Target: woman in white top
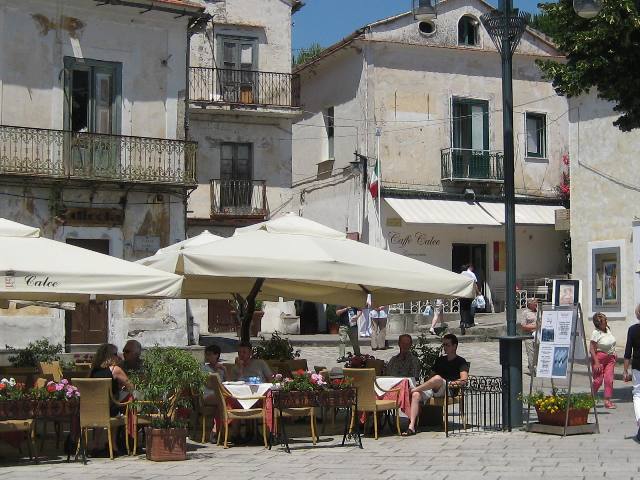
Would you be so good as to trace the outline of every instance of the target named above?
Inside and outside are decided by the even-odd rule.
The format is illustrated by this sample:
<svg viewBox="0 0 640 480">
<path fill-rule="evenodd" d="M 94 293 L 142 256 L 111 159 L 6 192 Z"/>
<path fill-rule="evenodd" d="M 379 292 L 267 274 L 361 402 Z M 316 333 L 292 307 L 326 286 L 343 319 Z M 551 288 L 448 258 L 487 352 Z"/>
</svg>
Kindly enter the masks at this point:
<svg viewBox="0 0 640 480">
<path fill-rule="evenodd" d="M 614 371 L 616 360 L 615 348 L 616 346 L 616 341 L 609 328 L 607 322 L 607 316 L 600 312 L 596 312 L 593 317 L 593 321 L 595 328 L 591 336 L 590 346 L 590 350 L 593 373 L 593 390 L 594 396 L 604 381 L 604 407 L 610 409 L 616 408 L 611 399 L 613 393 Z"/>
</svg>

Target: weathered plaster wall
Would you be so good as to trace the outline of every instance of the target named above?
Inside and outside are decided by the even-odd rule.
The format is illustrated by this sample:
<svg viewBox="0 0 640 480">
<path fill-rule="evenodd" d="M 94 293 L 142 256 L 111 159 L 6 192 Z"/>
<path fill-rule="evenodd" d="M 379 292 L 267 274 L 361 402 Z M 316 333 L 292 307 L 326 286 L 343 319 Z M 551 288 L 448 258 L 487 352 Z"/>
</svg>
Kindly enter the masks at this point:
<svg viewBox="0 0 640 480">
<path fill-rule="evenodd" d="M 640 172 L 637 166 L 637 156 L 640 149 L 640 132 L 622 132 L 611 124 L 618 116 L 612 109 L 613 105 L 596 98 L 595 92 L 570 100 L 571 156 L 571 216 L 572 266 L 573 276 L 583 281 L 582 299 L 585 316 L 591 315 L 592 284 L 588 274 L 590 259 L 589 247 L 600 241 L 622 241 L 621 287 L 622 317 L 612 318 L 610 324 L 619 345 L 624 343 L 627 327 L 635 322 L 634 307 L 640 300 L 640 276 L 636 273 L 640 260 L 638 241 L 633 234 L 633 222 L 640 218 Z M 587 332 L 593 327 L 586 317 Z"/>
<path fill-rule="evenodd" d="M 137 10 L 128 7 L 98 6 L 93 2 L 78 0 L 61 1 L 24 0 L 19 2 L 0 0 L 0 78 L 0 124 L 59 129 L 63 129 L 64 93 L 63 60 L 65 56 L 122 63 L 122 88 L 121 133 L 127 135 L 167 138 L 177 138 L 184 123 L 178 117 L 178 102 L 184 94 L 185 80 L 186 18 L 176 19 L 170 14 L 153 12 L 140 15 Z"/>
<path fill-rule="evenodd" d="M 222 67 L 222 61 L 219 57 L 219 41 L 216 37 L 220 35 L 254 37 L 258 39 L 258 61 L 257 66 L 259 71 L 287 73 L 291 72 L 291 4 L 285 0 L 225 0 L 218 2 L 202 2 L 206 7 L 206 11 L 213 16 L 212 25 L 208 26 L 204 34 L 195 35 L 192 39 L 191 60 L 192 66 L 217 66 Z"/>
<path fill-rule="evenodd" d="M 273 214 L 289 211 L 291 203 L 291 145 L 290 120 L 280 120 L 276 118 L 239 115 L 219 117 L 204 114 L 191 116 L 191 130 L 193 137 L 198 139 L 198 169 L 197 176 L 199 185 L 189 198 L 189 216 L 197 218 L 209 218 L 211 205 L 209 179 L 220 179 L 220 143 L 227 142 L 251 143 L 253 147 L 253 180 L 266 180 L 268 209 Z M 212 118 L 223 120 L 215 123 Z"/>
</svg>

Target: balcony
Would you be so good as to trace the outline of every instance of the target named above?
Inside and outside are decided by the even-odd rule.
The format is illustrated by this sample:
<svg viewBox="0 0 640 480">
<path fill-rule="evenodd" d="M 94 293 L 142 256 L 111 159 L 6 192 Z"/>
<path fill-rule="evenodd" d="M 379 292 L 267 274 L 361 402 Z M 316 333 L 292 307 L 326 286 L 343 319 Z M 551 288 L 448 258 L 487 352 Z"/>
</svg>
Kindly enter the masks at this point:
<svg viewBox="0 0 640 480">
<path fill-rule="evenodd" d="M 299 76 L 287 73 L 263 72 L 259 71 L 201 67 L 190 67 L 189 98 L 192 103 L 199 104 L 211 104 L 262 107 L 300 108 L 300 89 Z"/>
<path fill-rule="evenodd" d="M 72 179 L 124 183 L 164 184 L 181 186 L 195 185 L 196 159 L 197 143 L 176 140 L 91 133 L 9 126 L 0 126 L 0 175 L 6 175 L 55 179 Z"/>
<path fill-rule="evenodd" d="M 268 208 L 266 194 L 266 182 L 263 180 L 240 180 L 210 179 L 211 209 L 211 217 L 219 219 L 231 219 L 264 220 L 268 214 Z"/>
<path fill-rule="evenodd" d="M 504 182 L 503 155 L 502 151 L 477 150 L 456 148 L 446 148 L 441 150 L 441 180 L 447 181 Z"/>
</svg>

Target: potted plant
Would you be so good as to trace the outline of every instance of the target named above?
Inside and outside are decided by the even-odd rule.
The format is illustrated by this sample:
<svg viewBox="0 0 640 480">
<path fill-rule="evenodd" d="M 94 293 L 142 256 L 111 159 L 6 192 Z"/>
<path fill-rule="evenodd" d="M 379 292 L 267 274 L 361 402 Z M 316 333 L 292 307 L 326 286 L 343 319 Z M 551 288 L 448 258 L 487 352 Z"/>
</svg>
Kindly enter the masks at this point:
<svg viewBox="0 0 640 480">
<path fill-rule="evenodd" d="M 62 345 L 52 343 L 45 338 L 29 343 L 23 350 L 6 345 L 6 349 L 13 354 L 8 359 L 12 366 L 3 370 L 6 375 L 26 376 L 26 385 L 31 386 L 36 376 L 40 373 L 39 366 L 39 362 L 49 362 L 59 360 L 59 356 L 63 351 Z"/>
<path fill-rule="evenodd" d="M 253 357 L 267 361 L 269 360 L 282 361 L 291 360 L 300 357 L 300 350 L 294 350 L 288 338 L 281 337 L 278 332 L 274 332 L 268 340 L 263 336 L 261 336 L 259 341 L 253 348 Z"/>
<path fill-rule="evenodd" d="M 175 347 L 163 347 L 155 346 L 145 351 L 141 371 L 130 377 L 139 398 L 144 399 L 136 403 L 144 412 L 153 413 L 150 426 L 145 429 L 147 459 L 154 461 L 186 460 L 186 439 L 187 435 L 186 422 L 179 414 L 181 409 L 191 407 L 191 399 L 193 394 L 199 395 L 205 385 L 206 375 L 195 358 L 188 352 Z"/>
<path fill-rule="evenodd" d="M 328 334 L 338 334 L 339 328 L 338 322 L 338 318 L 336 312 L 336 305 L 326 305 L 326 316 L 328 328 Z"/>
<path fill-rule="evenodd" d="M 536 410 L 539 423 L 549 425 L 564 426 L 567 418 L 567 408 L 568 410 L 568 421 L 567 426 L 587 425 L 589 410 L 595 406 L 595 400 L 591 394 L 585 393 L 571 394 L 570 396 L 565 392 L 560 392 L 556 389 L 553 389 L 552 393 L 547 395 L 540 391 L 530 395 L 523 395 L 522 398 L 523 403 L 534 406 Z"/>
</svg>

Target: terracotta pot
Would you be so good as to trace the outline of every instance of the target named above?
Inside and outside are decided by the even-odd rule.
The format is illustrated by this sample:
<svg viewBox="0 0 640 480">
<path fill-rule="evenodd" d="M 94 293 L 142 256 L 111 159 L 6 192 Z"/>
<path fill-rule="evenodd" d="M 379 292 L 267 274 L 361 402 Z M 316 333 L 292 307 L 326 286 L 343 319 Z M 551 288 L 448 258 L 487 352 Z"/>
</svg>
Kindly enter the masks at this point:
<svg viewBox="0 0 640 480">
<path fill-rule="evenodd" d="M 561 410 L 554 413 L 541 411 L 536 407 L 537 416 L 538 416 L 539 423 L 548 425 L 563 426 L 565 425 L 566 414 L 566 410 Z M 587 425 L 589 409 L 570 409 L 569 413 L 567 426 L 572 426 Z"/>
<path fill-rule="evenodd" d="M 257 337 L 259 333 L 261 330 L 261 320 L 264 315 L 264 311 L 255 311 L 252 316 L 252 319 L 250 331 L 250 335 L 253 337 Z"/>
<path fill-rule="evenodd" d="M 175 461 L 186 460 L 186 444 L 187 430 L 183 428 L 159 429 L 149 427 L 145 428 L 146 444 L 146 459 L 153 461 Z"/>
<path fill-rule="evenodd" d="M 329 323 L 328 326 L 329 334 L 338 334 L 339 330 L 339 327 L 337 323 Z"/>
</svg>

